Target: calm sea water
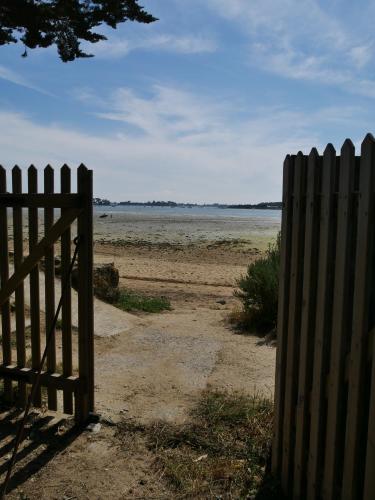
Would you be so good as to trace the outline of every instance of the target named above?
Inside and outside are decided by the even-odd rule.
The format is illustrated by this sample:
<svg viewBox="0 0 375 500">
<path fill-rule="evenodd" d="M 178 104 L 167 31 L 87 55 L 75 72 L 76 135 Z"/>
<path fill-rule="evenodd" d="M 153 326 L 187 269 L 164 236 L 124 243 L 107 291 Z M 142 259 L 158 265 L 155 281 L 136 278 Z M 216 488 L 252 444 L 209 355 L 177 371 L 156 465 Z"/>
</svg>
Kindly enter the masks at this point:
<svg viewBox="0 0 375 500">
<path fill-rule="evenodd" d="M 224 240 L 242 240 L 253 243 L 258 247 L 263 241 L 264 245 L 276 236 L 281 224 L 281 210 L 267 210 L 225 209 L 210 207 L 176 208 L 165 207 L 119 206 L 112 207 L 102 206 L 94 208 L 94 234 L 96 239 L 159 242 L 180 243 L 208 242 Z M 103 218 L 103 213 L 108 216 Z"/>
<path fill-rule="evenodd" d="M 95 206 L 94 211 L 99 214 L 108 213 L 118 213 L 151 216 L 156 216 L 169 218 L 177 217 L 218 218 L 260 219 L 269 220 L 273 222 L 281 222 L 281 210 L 242 209 L 228 209 L 213 207 L 194 207 L 190 208 L 184 207 L 162 207 L 140 206 L 132 206 Z"/>
</svg>

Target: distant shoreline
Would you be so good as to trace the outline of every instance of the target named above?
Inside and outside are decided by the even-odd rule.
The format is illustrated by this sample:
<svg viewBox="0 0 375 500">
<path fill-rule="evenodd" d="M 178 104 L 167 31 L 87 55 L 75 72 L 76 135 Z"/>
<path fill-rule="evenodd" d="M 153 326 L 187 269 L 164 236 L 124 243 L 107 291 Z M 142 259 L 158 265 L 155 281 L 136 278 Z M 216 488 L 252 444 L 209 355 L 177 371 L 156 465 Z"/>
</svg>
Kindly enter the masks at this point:
<svg viewBox="0 0 375 500">
<path fill-rule="evenodd" d="M 273 210 L 282 210 L 282 202 L 263 202 L 256 204 L 222 204 L 218 203 L 210 204 L 184 203 L 179 203 L 171 201 L 162 201 L 134 202 L 130 201 L 120 202 L 112 202 L 106 199 L 94 198 L 93 203 L 94 206 L 110 207 L 121 206 L 131 206 L 154 207 L 184 208 L 191 208 L 195 207 L 206 208 L 238 209 L 250 209 Z"/>
</svg>

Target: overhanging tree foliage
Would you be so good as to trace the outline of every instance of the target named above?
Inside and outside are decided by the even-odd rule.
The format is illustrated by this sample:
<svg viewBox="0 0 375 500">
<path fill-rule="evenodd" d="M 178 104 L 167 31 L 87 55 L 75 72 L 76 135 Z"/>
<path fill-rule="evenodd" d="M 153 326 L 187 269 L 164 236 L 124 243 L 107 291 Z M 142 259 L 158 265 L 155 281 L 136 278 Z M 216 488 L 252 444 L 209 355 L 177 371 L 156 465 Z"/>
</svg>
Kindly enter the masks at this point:
<svg viewBox="0 0 375 500">
<path fill-rule="evenodd" d="M 114 29 L 119 24 L 128 20 L 144 23 L 150 23 L 158 20 L 147 12 L 138 4 L 138 0 L 0 0 L 0 45 L 21 42 L 28 48 L 33 49 L 39 47 L 45 48 L 56 44 L 59 55 L 62 61 L 66 62 L 83 57 L 93 57 L 80 49 L 81 40 L 94 43 L 107 38 L 103 35 L 91 30 L 101 25 L 107 25 Z"/>
</svg>

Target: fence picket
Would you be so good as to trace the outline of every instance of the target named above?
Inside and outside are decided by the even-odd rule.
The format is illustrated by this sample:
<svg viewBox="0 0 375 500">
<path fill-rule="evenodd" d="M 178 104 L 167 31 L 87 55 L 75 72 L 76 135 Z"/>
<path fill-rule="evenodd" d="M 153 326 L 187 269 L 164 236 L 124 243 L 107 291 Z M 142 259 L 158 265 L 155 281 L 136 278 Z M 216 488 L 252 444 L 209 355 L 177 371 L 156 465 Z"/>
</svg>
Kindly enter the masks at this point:
<svg viewBox="0 0 375 500">
<path fill-rule="evenodd" d="M 304 254 L 302 261 L 299 265 L 303 265 L 302 316 L 301 320 L 297 403 L 296 412 L 296 438 L 294 464 L 293 497 L 297 499 L 305 497 L 306 491 L 306 473 L 308 449 L 310 418 L 310 398 L 312 383 L 312 358 L 315 330 L 316 288 L 317 282 L 317 270 L 319 251 L 319 210 L 320 200 L 318 196 L 320 187 L 321 161 L 317 151 L 314 147 L 308 158 L 307 178 L 306 216 L 305 231 Z"/>
<path fill-rule="evenodd" d="M 8 281 L 9 275 L 9 262 L 8 239 L 8 226 L 7 207 L 0 207 L 0 260 L 1 264 L 0 269 L 0 273 L 1 287 Z M 3 365 L 11 365 L 12 361 L 11 336 L 11 327 L 10 304 L 8 299 L 1 307 L 2 342 Z M 13 397 L 12 390 L 12 381 L 5 379 L 4 382 L 4 397 L 7 402 L 11 402 Z M 6 171 L 1 165 L 0 168 L 0 194 L 7 193 Z"/>
<path fill-rule="evenodd" d="M 46 335 L 48 335 L 50 331 L 55 313 L 55 261 L 54 246 L 52 245 L 47 250 L 45 256 L 45 313 Z M 53 332 L 51 341 L 47 356 L 47 370 L 51 373 L 56 372 L 56 345 L 55 332 Z M 44 193 L 49 194 L 54 193 L 54 171 L 49 164 L 44 170 Z M 49 207 L 44 209 L 44 229 L 46 234 L 53 225 L 54 221 L 54 208 Z M 52 387 L 48 387 L 48 408 L 52 410 L 57 410 L 57 394 L 56 389 Z"/>
<path fill-rule="evenodd" d="M 375 473 L 374 475 L 375 467 L 375 333 L 373 329 L 372 334 L 372 365 L 370 387 L 370 397 L 367 440 L 366 453 L 365 475 L 364 482 L 364 491 L 363 498 L 366 500 L 374 498 L 375 494 Z"/>
<path fill-rule="evenodd" d="M 25 317 L 24 294 L 24 285 L 22 282 L 15 291 L 15 297 L 16 311 L 15 309 L 16 323 L 17 365 L 20 367 L 24 367 L 26 363 L 25 334 Z M 23 216 L 21 207 L 13 207 L 13 230 L 14 252 L 14 268 L 16 272 L 23 260 Z M 22 173 L 20 167 L 16 166 L 12 169 L 12 189 L 14 194 L 22 193 Z M 18 382 L 18 400 L 21 406 L 26 405 L 26 384 L 23 382 Z"/>
<path fill-rule="evenodd" d="M 370 288 L 374 270 L 374 265 L 371 260 L 373 254 L 375 214 L 375 139 L 369 134 L 364 140 L 362 145 L 359 189 L 361 194 L 359 199 L 356 261 L 353 306 L 353 322 L 350 355 L 346 435 L 346 442 L 343 481 L 343 499 L 360 498 L 362 493 L 365 452 L 365 442 L 363 442 L 363 429 L 367 427 L 368 407 L 361 402 L 366 385 L 366 368 L 368 357 L 369 311 L 370 303 Z"/>
<path fill-rule="evenodd" d="M 285 357 L 287 342 L 288 314 L 289 310 L 288 305 L 290 281 L 292 219 L 293 217 L 293 186 L 294 178 L 295 156 L 288 155 L 284 161 L 283 176 L 283 203 L 280 256 L 280 282 L 278 302 L 278 321 L 277 338 L 278 346 L 276 360 L 275 403 L 274 436 L 272 448 L 272 470 L 275 475 L 279 473 L 281 468 L 282 439 L 282 435 L 284 408 L 284 399 L 285 373 Z"/>
<path fill-rule="evenodd" d="M 323 464 L 325 430 L 326 404 L 326 378 L 328 370 L 331 328 L 331 313 L 333 297 L 333 269 L 335 246 L 335 223 L 334 204 L 335 200 L 334 191 L 335 187 L 336 155 L 335 149 L 330 143 L 323 154 L 322 181 L 322 190 L 320 216 L 319 259 L 317 273 L 317 298 L 315 332 L 313 355 L 313 378 L 311 398 L 311 417 L 308 464 L 307 485 L 307 500 L 315 500 L 320 494 Z"/>
<path fill-rule="evenodd" d="M 40 338 L 40 298 L 39 275 L 39 266 L 38 264 L 30 271 L 30 301 L 31 339 L 32 361 L 32 369 L 38 369 L 40 362 L 41 353 Z M 32 250 L 38 242 L 38 211 L 37 207 L 29 207 L 29 250 L 30 254 Z M 28 191 L 30 194 L 37 193 L 38 189 L 38 175 L 37 170 L 32 164 L 28 170 Z M 41 392 L 40 388 L 36 392 L 33 404 L 37 407 L 41 407 Z"/>
<path fill-rule="evenodd" d="M 346 140 L 341 151 L 339 192 L 338 197 L 338 211 L 336 257 L 332 328 L 330 366 L 328 380 L 327 438 L 326 442 L 325 463 L 323 483 L 323 496 L 327 499 L 335 499 L 341 496 L 342 466 L 345 435 L 345 373 L 346 341 L 350 332 L 351 306 L 350 300 L 351 286 L 350 275 L 348 271 L 351 267 L 351 247 L 354 228 L 353 219 L 353 207 L 352 194 L 354 190 L 355 172 L 355 165 L 354 146 L 350 140 Z"/>
<path fill-rule="evenodd" d="M 71 299 L 70 276 L 69 279 L 69 285 L 66 289 L 63 298 L 61 315 L 62 323 L 63 376 L 67 377 L 72 376 L 72 354 Z M 71 231 L 70 227 L 61 235 L 61 288 L 64 289 L 66 282 L 66 278 L 71 259 Z M 68 166 L 64 165 L 61 169 L 61 193 L 71 193 L 71 172 Z M 64 412 L 68 414 L 73 414 L 73 406 L 72 393 L 64 389 L 63 400 Z M 64 213 L 64 209 L 62 209 L 62 214 Z"/>
<path fill-rule="evenodd" d="M 306 175 L 306 158 L 300 151 L 297 155 L 295 162 L 294 196 L 293 207 L 293 229 L 291 251 L 291 270 L 289 304 L 289 321 L 286 360 L 286 383 L 283 430 L 283 450 L 281 479 L 283 488 L 289 495 L 292 483 L 295 437 L 294 433 L 296 400 L 297 396 L 299 339 L 300 332 L 302 300 L 303 267 L 302 263 L 304 248 Z"/>
<path fill-rule="evenodd" d="M 92 171 L 88 170 L 84 165 L 80 165 L 77 174 L 77 185 L 78 193 L 82 195 L 85 210 L 78 218 L 78 233 L 80 240 L 78 258 L 78 279 L 79 283 L 78 294 L 78 304 L 79 352 L 79 377 L 87 381 L 88 392 L 81 395 L 79 407 L 76 413 L 78 420 L 85 420 L 94 407 L 94 387 L 92 382 L 94 379 L 94 353 L 93 348 L 94 344 L 93 333 L 94 329 L 93 320 L 93 293 L 92 278 L 93 258 L 92 237 L 93 239 L 92 198 Z"/>
</svg>

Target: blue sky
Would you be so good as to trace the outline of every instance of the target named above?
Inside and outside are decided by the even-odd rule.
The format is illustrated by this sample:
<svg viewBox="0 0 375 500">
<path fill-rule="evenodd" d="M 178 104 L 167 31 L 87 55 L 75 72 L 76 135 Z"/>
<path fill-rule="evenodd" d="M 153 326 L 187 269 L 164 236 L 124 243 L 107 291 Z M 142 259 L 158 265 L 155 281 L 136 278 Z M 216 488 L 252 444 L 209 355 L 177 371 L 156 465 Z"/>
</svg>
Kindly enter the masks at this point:
<svg viewBox="0 0 375 500">
<path fill-rule="evenodd" d="M 64 64 L 58 59 L 55 48 L 30 51 L 27 58 L 21 58 L 23 46 L 0 47 L 0 136 L 1 162 L 8 168 L 16 163 L 23 167 L 33 163 L 40 168 L 49 163 L 58 168 L 65 162 L 73 166 L 83 162 L 95 171 L 95 195 L 116 200 L 143 200 L 164 199 L 198 202 L 255 202 L 280 199 L 282 165 L 285 154 L 301 150 L 307 154 L 314 145 L 321 151 L 331 141 L 338 150 L 346 137 L 351 137 L 358 148 L 366 132 L 374 132 L 375 91 L 374 36 L 375 2 L 360 0 L 190 0 L 142 0 L 140 4 L 161 20 L 150 25 L 126 23 L 115 30 L 105 30 L 109 40 L 86 48 L 97 57 Z"/>
</svg>

